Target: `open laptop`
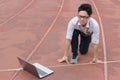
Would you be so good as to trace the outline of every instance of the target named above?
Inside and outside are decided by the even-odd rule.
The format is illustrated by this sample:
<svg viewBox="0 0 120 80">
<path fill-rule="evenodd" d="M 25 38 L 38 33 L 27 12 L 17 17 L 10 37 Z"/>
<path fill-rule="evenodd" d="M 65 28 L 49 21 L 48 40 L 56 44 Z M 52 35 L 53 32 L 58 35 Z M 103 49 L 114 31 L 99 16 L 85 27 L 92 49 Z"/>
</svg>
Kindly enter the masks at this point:
<svg viewBox="0 0 120 80">
<path fill-rule="evenodd" d="M 36 63 L 32 64 L 26 61 L 19 57 L 17 57 L 19 62 L 23 69 L 24 70 L 30 73 L 39 78 L 42 78 L 48 76 L 48 75 L 54 73 L 52 72 L 55 72 L 50 69 L 38 63 Z"/>
</svg>

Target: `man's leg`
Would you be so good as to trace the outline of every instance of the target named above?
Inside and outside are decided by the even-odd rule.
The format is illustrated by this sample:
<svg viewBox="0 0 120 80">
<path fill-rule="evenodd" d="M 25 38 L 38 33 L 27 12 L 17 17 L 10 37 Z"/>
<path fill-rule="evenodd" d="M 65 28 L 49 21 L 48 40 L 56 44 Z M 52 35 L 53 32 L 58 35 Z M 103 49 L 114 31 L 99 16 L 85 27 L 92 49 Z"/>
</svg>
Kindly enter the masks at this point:
<svg viewBox="0 0 120 80">
<path fill-rule="evenodd" d="M 80 53 L 84 55 L 87 54 L 90 42 L 91 42 L 91 36 L 85 37 L 82 35 L 81 34 L 81 38 L 79 48 Z"/>
<path fill-rule="evenodd" d="M 73 55 L 72 56 L 71 63 L 73 64 L 77 63 L 78 55 L 78 40 L 79 34 L 79 30 L 74 29 L 73 36 L 72 37 L 71 46 Z"/>
</svg>

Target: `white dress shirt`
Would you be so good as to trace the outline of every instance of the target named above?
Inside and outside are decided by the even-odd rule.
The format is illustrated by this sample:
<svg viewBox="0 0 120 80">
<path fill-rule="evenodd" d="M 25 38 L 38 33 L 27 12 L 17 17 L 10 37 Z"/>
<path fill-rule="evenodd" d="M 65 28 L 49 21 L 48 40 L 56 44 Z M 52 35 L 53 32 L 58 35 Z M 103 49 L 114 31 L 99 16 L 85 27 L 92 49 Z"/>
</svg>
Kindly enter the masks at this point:
<svg viewBox="0 0 120 80">
<path fill-rule="evenodd" d="M 68 24 L 67 32 L 66 37 L 66 39 L 70 39 L 71 41 L 74 29 L 80 30 L 82 32 L 86 34 L 86 32 L 92 33 L 92 41 L 91 39 L 92 43 L 97 44 L 99 44 L 99 32 L 100 34 L 99 26 L 96 20 L 90 17 L 85 27 L 81 26 L 81 25 L 78 20 L 79 20 L 77 16 L 73 18 L 72 18 Z"/>
</svg>

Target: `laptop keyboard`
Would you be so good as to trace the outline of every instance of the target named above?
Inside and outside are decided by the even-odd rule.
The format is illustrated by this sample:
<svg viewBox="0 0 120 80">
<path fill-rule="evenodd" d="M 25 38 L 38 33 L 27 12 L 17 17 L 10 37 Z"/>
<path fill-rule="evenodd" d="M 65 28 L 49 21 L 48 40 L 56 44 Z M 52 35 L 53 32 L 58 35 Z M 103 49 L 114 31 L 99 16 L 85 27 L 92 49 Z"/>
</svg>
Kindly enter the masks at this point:
<svg viewBox="0 0 120 80">
<path fill-rule="evenodd" d="M 39 74 L 39 75 L 44 76 L 47 74 L 49 74 L 43 71 L 44 70 L 37 69 Z"/>
<path fill-rule="evenodd" d="M 37 63 L 32 64 L 35 66 L 39 75 L 40 78 L 41 76 L 41 78 L 46 76 L 52 73 L 53 73 L 53 71 Z"/>
</svg>

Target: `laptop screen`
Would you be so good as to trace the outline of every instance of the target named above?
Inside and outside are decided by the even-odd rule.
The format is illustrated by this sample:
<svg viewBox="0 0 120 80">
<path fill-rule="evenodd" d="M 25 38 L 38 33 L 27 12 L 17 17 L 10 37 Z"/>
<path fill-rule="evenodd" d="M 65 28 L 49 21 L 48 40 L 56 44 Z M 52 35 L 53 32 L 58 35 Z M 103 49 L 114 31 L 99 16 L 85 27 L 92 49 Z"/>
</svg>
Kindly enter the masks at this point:
<svg viewBox="0 0 120 80">
<path fill-rule="evenodd" d="M 25 71 L 27 71 L 32 74 L 38 77 L 39 79 L 39 76 L 35 67 L 31 64 L 24 60 L 19 57 L 18 58 L 18 59 L 21 65 Z"/>
<path fill-rule="evenodd" d="M 28 62 L 24 60 L 19 57 L 17 57 L 20 63 L 24 70 L 38 77 L 38 78 L 42 78 L 52 73 L 53 73 L 53 71 L 37 63 L 31 64 Z"/>
</svg>

